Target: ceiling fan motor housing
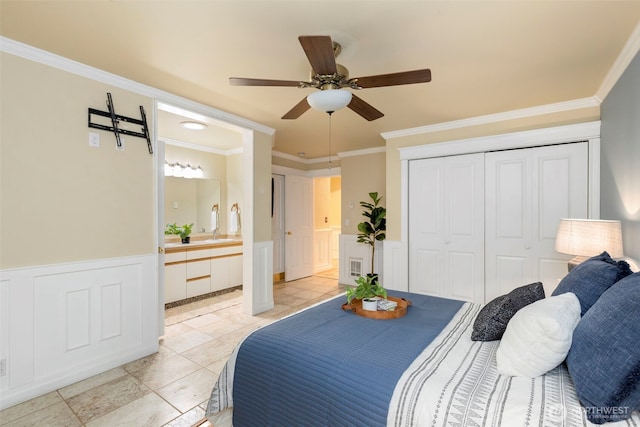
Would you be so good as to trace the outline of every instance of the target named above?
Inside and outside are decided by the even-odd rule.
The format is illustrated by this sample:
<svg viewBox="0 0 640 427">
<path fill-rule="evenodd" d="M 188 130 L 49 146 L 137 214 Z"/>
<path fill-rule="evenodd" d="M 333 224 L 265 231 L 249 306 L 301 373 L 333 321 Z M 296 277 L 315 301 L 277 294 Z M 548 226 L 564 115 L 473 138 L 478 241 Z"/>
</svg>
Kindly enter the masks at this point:
<svg viewBox="0 0 640 427">
<path fill-rule="evenodd" d="M 347 68 L 340 64 L 336 64 L 337 73 L 331 74 L 319 74 L 312 70 L 310 72 L 310 87 L 314 87 L 321 90 L 334 89 L 338 89 L 344 87 L 351 87 L 355 89 L 358 88 L 353 86 L 349 80 L 349 72 Z"/>
</svg>

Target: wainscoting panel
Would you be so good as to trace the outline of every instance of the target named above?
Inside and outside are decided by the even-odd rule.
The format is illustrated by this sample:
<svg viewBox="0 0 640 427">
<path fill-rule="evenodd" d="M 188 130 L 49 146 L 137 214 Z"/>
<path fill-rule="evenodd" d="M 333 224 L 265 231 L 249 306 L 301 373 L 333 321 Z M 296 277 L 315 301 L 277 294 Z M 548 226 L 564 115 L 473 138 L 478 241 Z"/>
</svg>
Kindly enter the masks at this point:
<svg viewBox="0 0 640 427">
<path fill-rule="evenodd" d="M 383 242 L 384 249 L 382 282 L 387 290 L 391 290 L 408 291 L 408 246 L 406 242 L 385 240 Z"/>
<path fill-rule="evenodd" d="M 255 315 L 274 308 L 273 289 L 273 241 L 266 241 L 264 242 L 254 242 L 252 254 L 250 255 L 245 251 L 245 256 L 254 256 L 252 260 L 244 263 L 243 279 L 243 283 L 247 284 L 250 280 L 254 285 L 243 287 L 243 309 L 245 313 Z"/>
<path fill-rule="evenodd" d="M 4 408 L 89 377 L 155 352 L 158 348 L 158 300 L 157 257 L 153 255 L 91 261 L 87 262 L 6 270 L 0 271 L 0 318 L 2 322 L 0 342 L 0 357 L 6 360 L 7 375 L 0 378 L 0 408 Z"/>
<path fill-rule="evenodd" d="M 314 230 L 313 245 L 314 245 L 313 256 L 313 269 L 314 273 L 327 270 L 331 268 L 331 240 L 333 237 L 333 233 L 331 229 L 327 228 L 328 229 Z"/>
<path fill-rule="evenodd" d="M 355 285 L 354 281 L 358 277 L 350 274 L 351 270 L 350 266 L 352 261 L 362 261 L 362 267 L 361 276 L 370 273 L 371 267 L 371 246 L 357 242 L 357 235 L 340 234 L 339 239 L 340 244 L 339 257 L 339 284 Z M 377 242 L 375 249 L 374 271 L 382 278 L 383 276 L 383 246 L 381 242 Z"/>
</svg>

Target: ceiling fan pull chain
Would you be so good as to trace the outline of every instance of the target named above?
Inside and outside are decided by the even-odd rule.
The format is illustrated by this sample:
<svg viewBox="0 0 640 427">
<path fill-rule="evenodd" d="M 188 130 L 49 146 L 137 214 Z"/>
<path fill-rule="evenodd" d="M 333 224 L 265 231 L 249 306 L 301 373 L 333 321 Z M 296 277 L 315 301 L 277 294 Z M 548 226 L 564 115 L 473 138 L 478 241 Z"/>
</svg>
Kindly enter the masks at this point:
<svg viewBox="0 0 640 427">
<path fill-rule="evenodd" d="M 332 158 L 331 145 L 332 129 L 332 125 L 331 127 L 332 119 L 331 121 L 333 111 L 328 111 L 330 112 L 327 112 L 329 116 L 329 169 L 331 169 L 332 165 Z"/>
</svg>

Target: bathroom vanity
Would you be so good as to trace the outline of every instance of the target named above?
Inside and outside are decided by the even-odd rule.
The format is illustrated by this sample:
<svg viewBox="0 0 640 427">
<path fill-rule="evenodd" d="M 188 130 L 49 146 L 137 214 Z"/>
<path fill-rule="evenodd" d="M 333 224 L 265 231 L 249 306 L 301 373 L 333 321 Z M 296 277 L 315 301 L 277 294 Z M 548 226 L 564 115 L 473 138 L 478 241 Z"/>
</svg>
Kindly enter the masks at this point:
<svg viewBox="0 0 640 427">
<path fill-rule="evenodd" d="M 242 259 L 242 241 L 238 239 L 218 239 L 214 240 L 196 240 L 188 244 L 176 243 L 165 243 L 165 267 L 164 271 L 165 297 L 165 303 L 170 303 L 241 285 L 243 264 Z"/>
</svg>

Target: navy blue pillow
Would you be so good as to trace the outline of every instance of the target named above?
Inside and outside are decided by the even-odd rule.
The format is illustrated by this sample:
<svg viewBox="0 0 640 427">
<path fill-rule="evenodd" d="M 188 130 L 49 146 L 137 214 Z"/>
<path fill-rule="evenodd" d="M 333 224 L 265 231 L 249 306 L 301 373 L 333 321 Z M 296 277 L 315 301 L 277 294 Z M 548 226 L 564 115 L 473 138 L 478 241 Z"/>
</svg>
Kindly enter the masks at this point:
<svg viewBox="0 0 640 427">
<path fill-rule="evenodd" d="M 519 287 L 506 294 L 496 298 L 483 307 L 477 316 L 474 322 L 471 339 L 475 341 L 487 341 L 500 340 L 505 332 L 508 323 L 518 310 L 538 300 L 546 298 L 543 286 L 541 282 L 537 282 L 531 284 Z"/>
<path fill-rule="evenodd" d="M 593 257 L 574 267 L 568 275 L 563 278 L 551 295 L 554 296 L 569 292 L 573 292 L 579 299 L 581 306 L 581 316 L 584 316 L 587 311 L 598 299 L 602 294 L 616 282 L 632 273 L 628 264 L 624 261 L 614 261 L 606 251 L 601 254 Z"/>
<path fill-rule="evenodd" d="M 572 345 L 566 360 L 567 365 L 581 403 L 584 407 L 587 418 L 593 423 L 600 424 L 610 421 L 617 421 L 629 418 L 632 411 L 640 410 L 640 271 L 622 279 L 604 293 L 579 322 L 573 334 Z"/>
</svg>

